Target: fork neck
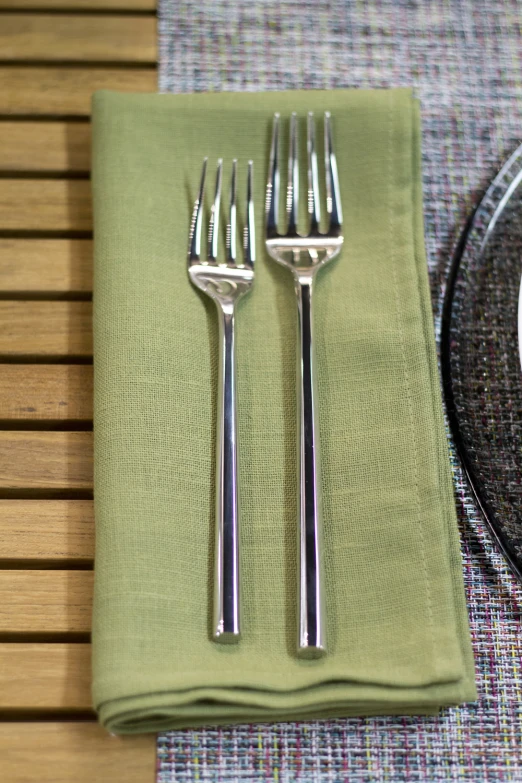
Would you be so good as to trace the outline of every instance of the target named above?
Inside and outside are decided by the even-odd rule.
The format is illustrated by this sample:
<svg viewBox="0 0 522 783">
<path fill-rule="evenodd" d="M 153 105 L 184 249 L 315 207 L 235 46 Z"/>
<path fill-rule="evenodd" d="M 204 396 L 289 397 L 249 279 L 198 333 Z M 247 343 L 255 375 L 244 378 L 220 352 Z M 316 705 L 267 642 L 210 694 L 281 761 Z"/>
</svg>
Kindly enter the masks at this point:
<svg viewBox="0 0 522 783">
<path fill-rule="evenodd" d="M 297 293 L 301 296 L 303 289 L 309 289 L 309 297 L 311 297 L 313 282 L 314 282 L 316 269 L 311 269 L 304 272 L 295 270 L 294 275 L 294 279 Z"/>
<path fill-rule="evenodd" d="M 235 303 L 215 300 L 218 313 L 218 330 L 219 336 L 220 354 L 223 360 L 227 365 L 228 374 L 230 375 L 231 382 L 235 387 L 235 360 L 234 356 L 235 348 Z"/>
<path fill-rule="evenodd" d="M 233 321 L 235 313 L 235 302 L 228 300 L 224 300 L 216 298 L 215 301 L 219 317 L 223 319 L 224 324 L 230 321 Z"/>
<path fill-rule="evenodd" d="M 294 279 L 297 298 L 300 332 L 301 339 L 305 339 L 305 342 L 311 341 L 312 336 L 311 332 L 312 328 L 311 313 L 312 299 L 312 295 L 314 288 L 314 275 L 308 275 L 296 274 Z M 303 331 L 304 324 L 308 324 L 304 330 L 308 333 L 305 335 Z"/>
</svg>

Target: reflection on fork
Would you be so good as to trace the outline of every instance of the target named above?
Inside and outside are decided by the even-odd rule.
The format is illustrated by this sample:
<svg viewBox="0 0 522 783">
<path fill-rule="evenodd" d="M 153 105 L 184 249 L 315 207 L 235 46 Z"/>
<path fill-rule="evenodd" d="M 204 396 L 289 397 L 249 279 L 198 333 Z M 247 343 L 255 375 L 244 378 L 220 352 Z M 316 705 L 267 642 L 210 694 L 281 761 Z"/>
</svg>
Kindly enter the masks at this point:
<svg viewBox="0 0 522 783">
<path fill-rule="evenodd" d="M 307 117 L 308 189 L 308 207 L 309 223 L 306 235 L 298 232 L 299 180 L 297 115 L 291 115 L 286 209 L 287 213 L 286 233 L 279 233 L 277 225 L 278 221 L 280 181 L 278 144 L 279 138 L 279 113 L 274 118 L 269 172 L 266 196 L 266 249 L 273 259 L 290 270 L 294 278 L 298 309 L 297 405 L 298 411 L 298 507 L 299 554 L 298 615 L 298 653 L 304 657 L 320 657 L 326 653 L 326 630 L 323 563 L 321 496 L 317 407 L 317 391 L 313 336 L 312 299 L 313 285 L 318 271 L 339 254 L 343 243 L 341 206 L 336 158 L 333 147 L 330 112 L 326 112 L 324 117 L 326 210 L 330 219 L 326 233 L 320 231 L 321 213 L 317 156 L 315 146 L 315 124 L 312 112 Z"/>
<path fill-rule="evenodd" d="M 255 246 L 252 183 L 252 161 L 248 165 L 247 194 L 247 217 L 244 235 L 243 260 L 237 258 L 237 222 L 236 195 L 237 161 L 233 160 L 229 219 L 226 232 L 226 245 L 224 257 L 218 258 L 218 243 L 223 161 L 218 161 L 215 195 L 210 217 L 206 258 L 201 259 L 201 243 L 203 202 L 207 159 L 204 159 L 199 194 L 195 204 L 191 222 L 188 261 L 188 273 L 193 284 L 216 302 L 219 322 L 219 366 L 216 445 L 216 525 L 214 607 L 212 634 L 215 641 L 222 643 L 236 643 L 240 637 L 239 542 L 238 476 L 237 449 L 235 347 L 235 306 L 238 300 L 251 289 L 254 278 Z"/>
</svg>

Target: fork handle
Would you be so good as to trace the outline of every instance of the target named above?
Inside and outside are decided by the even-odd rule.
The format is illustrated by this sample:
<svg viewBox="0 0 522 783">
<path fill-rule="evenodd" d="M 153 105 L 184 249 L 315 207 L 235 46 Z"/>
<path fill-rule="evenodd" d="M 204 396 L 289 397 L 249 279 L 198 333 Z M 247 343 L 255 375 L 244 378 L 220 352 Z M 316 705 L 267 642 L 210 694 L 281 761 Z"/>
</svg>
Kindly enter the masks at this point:
<svg viewBox="0 0 522 783">
<path fill-rule="evenodd" d="M 217 303 L 219 318 L 219 357 L 216 447 L 215 572 L 213 625 L 213 637 L 216 642 L 229 644 L 238 642 L 240 637 L 239 555 L 238 492 L 238 474 L 236 412 L 236 394 L 234 309 Z"/>
<path fill-rule="evenodd" d="M 323 578 L 322 527 L 321 496 L 319 456 L 319 431 L 317 413 L 317 388 L 314 352 L 312 309 L 312 293 L 313 277 L 296 280 L 298 311 L 297 403 L 298 415 L 298 470 L 299 482 L 298 505 L 298 554 L 299 558 L 298 611 L 298 655 L 311 658 L 323 656 L 326 651 L 325 620 L 325 602 Z"/>
</svg>

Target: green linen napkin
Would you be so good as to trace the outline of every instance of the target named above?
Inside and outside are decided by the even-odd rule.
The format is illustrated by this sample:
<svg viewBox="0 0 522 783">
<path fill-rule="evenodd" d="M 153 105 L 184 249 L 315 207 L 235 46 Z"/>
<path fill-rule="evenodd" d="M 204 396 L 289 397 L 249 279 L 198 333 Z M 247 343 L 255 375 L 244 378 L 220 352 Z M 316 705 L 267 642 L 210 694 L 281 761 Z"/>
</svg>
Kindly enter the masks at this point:
<svg viewBox="0 0 522 783">
<path fill-rule="evenodd" d="M 419 111 L 409 90 L 246 94 L 138 95 L 96 93 L 93 116 L 93 184 L 95 227 L 95 494 L 96 550 L 93 643 L 94 702 L 103 726 L 119 734 L 215 723 L 265 721 L 387 713 L 428 713 L 475 697 L 474 672 L 461 573 L 460 552 L 437 369 L 422 228 Z M 316 290 L 315 313 L 322 462 L 329 655 L 318 661 L 296 659 L 296 521 L 295 398 L 296 305 L 291 275 L 266 257 L 263 247 L 264 188 L 273 111 L 292 112 L 332 110 L 344 215 L 345 246 L 339 259 L 321 273 Z M 225 158 L 225 184 L 233 157 L 239 158 L 242 206 L 247 159 L 254 159 L 258 257 L 254 291 L 242 301 L 237 318 L 237 344 L 241 495 L 243 639 L 238 646 L 218 646 L 210 640 L 213 562 L 213 477 L 217 336 L 215 307 L 190 285 L 186 269 L 187 234 L 203 159 Z"/>
</svg>

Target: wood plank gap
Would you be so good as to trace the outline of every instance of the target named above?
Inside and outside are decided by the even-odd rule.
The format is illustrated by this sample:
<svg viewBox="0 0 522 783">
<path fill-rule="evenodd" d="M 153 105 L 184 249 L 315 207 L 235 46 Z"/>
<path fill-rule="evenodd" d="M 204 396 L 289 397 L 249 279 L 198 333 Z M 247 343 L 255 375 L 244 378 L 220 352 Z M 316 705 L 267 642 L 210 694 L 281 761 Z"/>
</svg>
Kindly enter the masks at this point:
<svg viewBox="0 0 522 783">
<path fill-rule="evenodd" d="M 92 292 L 76 291 L 69 292 L 65 291 L 41 291 L 7 290 L 0 290 L 0 301 L 22 301 L 39 302 L 43 301 L 56 302 L 66 301 L 73 302 L 92 302 Z"/>
<path fill-rule="evenodd" d="M 0 239 L 83 239 L 92 240 L 93 234 L 91 230 L 52 230 L 38 229 L 34 230 L 24 229 L 0 229 Z"/>
<path fill-rule="evenodd" d="M 52 354 L 43 355 L 39 354 L 22 354 L 15 356 L 0 354 L 0 364 L 59 364 L 61 365 L 68 364 L 92 365 L 93 361 L 92 356 L 74 355 Z"/>
<path fill-rule="evenodd" d="M 90 174 L 88 170 L 82 171 L 71 171 L 66 170 L 62 171 L 42 170 L 8 170 L 0 170 L 0 180 L 13 180 L 11 179 L 21 180 L 90 180 Z"/>
<path fill-rule="evenodd" d="M 93 500 L 93 490 L 57 489 L 7 488 L 0 488 L 0 500 Z"/>
<path fill-rule="evenodd" d="M 90 644 L 90 633 L 86 632 L 67 632 L 19 632 L 15 633 L 11 632 L 0 632 L 0 644 L 25 644 L 29 643 L 46 644 Z"/>
<path fill-rule="evenodd" d="M 42 722 L 69 721 L 75 721 L 96 722 L 96 714 L 94 710 L 90 710 L 81 709 L 77 710 L 69 707 L 61 709 L 27 709 L 21 710 L 16 708 L 12 709 L 6 708 L 0 709 L 0 721 L 4 722 L 6 721 L 16 723 L 30 723 L 35 721 Z"/>
<path fill-rule="evenodd" d="M 2 108 L 0 105 L 0 122 L 13 122 L 20 123 L 28 122 L 35 123 L 57 123 L 64 122 L 80 124 L 89 124 L 91 119 L 87 116 L 77 115 L 66 115 L 52 114 L 48 115 L 40 113 L 41 114 L 18 114 L 2 113 Z"/>
<path fill-rule="evenodd" d="M 0 68 L 7 69 L 29 69 L 34 68 L 45 69 L 66 68 L 72 70 L 80 69 L 94 71 L 101 71 L 109 69 L 112 71 L 135 71 L 139 72 L 148 71 L 153 72 L 157 70 L 157 62 L 150 61 L 148 62 L 126 61 L 98 60 L 88 61 L 84 60 L 62 59 L 45 60 L 41 59 L 22 60 L 24 61 L 0 59 Z"/>
<path fill-rule="evenodd" d="M 93 425 L 92 421 L 76 420 L 72 419 L 68 420 L 60 419 L 61 420 L 45 419 L 28 419 L 0 419 L 0 430 L 5 431 L 58 431 L 66 432 L 71 431 L 82 431 L 89 432 L 93 430 Z"/>
<path fill-rule="evenodd" d="M 93 567 L 93 561 L 85 561 L 65 559 L 57 560 L 35 559 L 0 559 L 0 570 L 60 570 L 91 571 Z"/>
<path fill-rule="evenodd" d="M 158 16 L 156 9 L 139 8 L 133 9 L 131 8 L 123 9 L 107 7 L 103 8 L 98 8 L 94 7 L 90 8 L 56 7 L 19 7 L 13 6 L 0 7 L 0 17 L 14 14 L 32 16 L 36 14 L 48 16 L 82 16 L 98 16 L 154 18 Z M 53 0 L 46 0 L 50 3 Z"/>
</svg>

